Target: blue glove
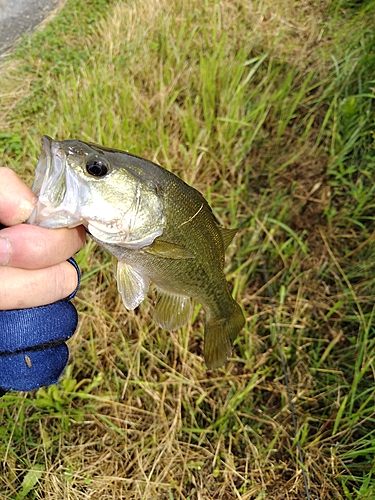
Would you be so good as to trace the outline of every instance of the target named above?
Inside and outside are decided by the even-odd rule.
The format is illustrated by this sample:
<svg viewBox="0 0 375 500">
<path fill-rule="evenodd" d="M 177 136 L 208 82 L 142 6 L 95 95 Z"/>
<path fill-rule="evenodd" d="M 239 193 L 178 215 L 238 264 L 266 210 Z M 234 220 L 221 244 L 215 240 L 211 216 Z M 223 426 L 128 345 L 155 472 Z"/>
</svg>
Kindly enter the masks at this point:
<svg viewBox="0 0 375 500">
<path fill-rule="evenodd" d="M 45 306 L 26 309 L 0 311 L 0 396 L 9 390 L 22 391 L 30 391 L 48 385 L 55 384 L 58 380 L 68 362 L 69 351 L 65 341 L 73 335 L 76 329 L 78 321 L 78 314 L 70 299 L 74 297 L 78 289 L 80 280 L 80 272 L 74 258 L 67 259 L 77 269 L 78 279 L 78 285 L 74 292 L 67 298 Z"/>
</svg>

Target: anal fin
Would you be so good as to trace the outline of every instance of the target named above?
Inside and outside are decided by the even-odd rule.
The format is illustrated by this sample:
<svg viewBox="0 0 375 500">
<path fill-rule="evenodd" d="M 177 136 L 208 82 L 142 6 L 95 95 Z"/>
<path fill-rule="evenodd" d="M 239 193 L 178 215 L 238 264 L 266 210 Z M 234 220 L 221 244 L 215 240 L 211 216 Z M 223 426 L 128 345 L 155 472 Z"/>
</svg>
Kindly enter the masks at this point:
<svg viewBox="0 0 375 500">
<path fill-rule="evenodd" d="M 134 310 L 144 299 L 148 291 L 150 283 L 150 279 L 146 276 L 143 275 L 125 262 L 117 262 L 116 277 L 118 290 L 122 297 L 123 303 L 128 310 Z"/>
<path fill-rule="evenodd" d="M 153 313 L 153 317 L 158 326 L 166 330 L 172 331 L 176 330 L 187 323 L 189 321 L 191 313 L 191 298 L 183 295 L 174 294 L 161 289 L 157 288 L 157 297 L 155 309 Z"/>
</svg>

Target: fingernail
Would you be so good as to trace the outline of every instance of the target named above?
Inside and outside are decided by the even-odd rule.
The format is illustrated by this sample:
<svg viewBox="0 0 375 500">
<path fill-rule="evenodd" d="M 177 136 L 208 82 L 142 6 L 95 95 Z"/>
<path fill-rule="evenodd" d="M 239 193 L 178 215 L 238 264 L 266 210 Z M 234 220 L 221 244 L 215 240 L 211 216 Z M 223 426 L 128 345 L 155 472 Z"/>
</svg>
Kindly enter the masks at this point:
<svg viewBox="0 0 375 500">
<path fill-rule="evenodd" d="M 22 219 L 22 220 L 26 220 L 30 215 L 34 209 L 38 199 L 37 197 L 33 197 L 31 201 L 26 200 L 22 200 L 19 207 L 20 211 L 20 215 Z"/>
<path fill-rule="evenodd" d="M 10 242 L 8 238 L 0 237 L 0 265 L 7 265 L 9 262 L 11 254 L 11 247 Z"/>
</svg>

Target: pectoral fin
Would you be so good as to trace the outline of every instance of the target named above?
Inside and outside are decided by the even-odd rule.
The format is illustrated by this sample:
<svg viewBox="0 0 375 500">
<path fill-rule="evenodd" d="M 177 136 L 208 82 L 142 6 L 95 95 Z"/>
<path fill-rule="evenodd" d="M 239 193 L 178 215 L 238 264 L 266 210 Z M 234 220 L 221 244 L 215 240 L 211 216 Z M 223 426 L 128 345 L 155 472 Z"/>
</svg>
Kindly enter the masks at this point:
<svg viewBox="0 0 375 500">
<path fill-rule="evenodd" d="M 153 313 L 153 317 L 158 326 L 166 330 L 173 331 L 181 327 L 189 321 L 191 313 L 191 298 L 187 296 L 173 294 L 157 288 L 157 299 L 155 309 Z"/>
<path fill-rule="evenodd" d="M 161 240 L 155 239 L 153 243 L 148 246 L 143 248 L 142 251 L 160 257 L 164 258 L 177 259 L 186 259 L 195 258 L 194 254 L 182 246 Z"/>
<path fill-rule="evenodd" d="M 124 262 L 117 262 L 116 276 L 117 280 L 117 287 L 122 297 L 125 307 L 129 310 L 133 310 L 142 302 L 148 291 L 150 283 L 150 279 L 148 277 L 141 274 L 136 270 Z"/>
</svg>

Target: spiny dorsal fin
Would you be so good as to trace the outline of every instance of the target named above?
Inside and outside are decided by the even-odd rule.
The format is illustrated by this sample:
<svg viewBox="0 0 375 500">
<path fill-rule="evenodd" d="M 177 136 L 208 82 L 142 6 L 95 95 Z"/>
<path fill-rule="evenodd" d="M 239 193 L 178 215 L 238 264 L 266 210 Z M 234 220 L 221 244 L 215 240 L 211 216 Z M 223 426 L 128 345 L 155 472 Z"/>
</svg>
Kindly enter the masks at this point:
<svg viewBox="0 0 375 500">
<path fill-rule="evenodd" d="M 156 256 L 164 258 L 177 259 L 186 259 L 195 258 L 194 254 L 182 246 L 161 240 L 155 239 L 153 243 L 146 247 L 142 248 L 142 251 Z"/>
<path fill-rule="evenodd" d="M 168 292 L 157 287 L 157 299 L 155 309 L 153 313 L 153 317 L 158 326 L 166 330 L 173 331 L 178 329 L 189 321 L 191 313 L 191 298 L 187 296 L 179 295 Z"/>
<path fill-rule="evenodd" d="M 238 228 L 232 229 L 222 228 L 220 227 L 219 229 L 223 239 L 224 246 L 224 250 L 226 250 L 233 239 L 238 230 Z"/>
</svg>

